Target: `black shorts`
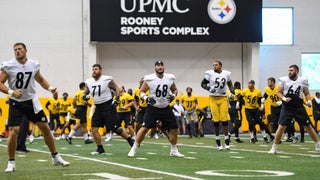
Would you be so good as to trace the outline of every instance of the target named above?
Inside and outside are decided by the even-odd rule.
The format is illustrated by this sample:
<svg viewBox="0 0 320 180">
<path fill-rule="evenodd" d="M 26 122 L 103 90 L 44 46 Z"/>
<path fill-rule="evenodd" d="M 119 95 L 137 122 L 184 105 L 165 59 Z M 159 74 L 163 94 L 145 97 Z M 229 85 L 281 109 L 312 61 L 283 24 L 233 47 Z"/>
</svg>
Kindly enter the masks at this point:
<svg viewBox="0 0 320 180">
<path fill-rule="evenodd" d="M 113 130 L 115 127 L 117 130 L 117 126 L 116 123 L 118 119 L 117 113 L 115 107 L 111 105 L 112 100 L 110 100 L 106 102 L 101 104 L 95 104 L 96 108 L 94 113 L 92 119 L 91 127 L 104 127 L 105 125 L 109 128 Z"/>
<path fill-rule="evenodd" d="M 75 115 L 79 120 L 80 118 L 80 124 L 88 123 L 87 122 L 87 106 L 77 106 L 76 109 L 76 115 Z"/>
<path fill-rule="evenodd" d="M 21 123 L 23 115 L 26 115 L 27 119 L 35 123 L 38 122 L 43 122 L 47 123 L 48 121 L 45 114 L 44 114 L 43 110 L 42 110 L 36 114 L 34 112 L 32 100 L 24 101 L 25 102 L 20 102 L 10 99 L 9 102 L 9 109 L 8 126 L 19 126 Z"/>
<path fill-rule="evenodd" d="M 253 124 L 253 125 L 260 122 L 261 121 L 262 121 L 260 117 L 261 115 L 261 114 L 258 108 L 254 109 L 249 109 L 245 108 L 245 113 L 247 120 L 249 124 Z"/>
<path fill-rule="evenodd" d="M 141 107 L 141 109 L 138 113 L 136 121 L 137 123 L 141 123 L 142 125 L 144 117 L 146 109 L 144 106 L 142 109 Z"/>
<path fill-rule="evenodd" d="M 118 120 L 119 120 L 117 124 L 119 128 L 121 126 L 121 122 L 124 121 L 125 125 L 125 127 L 126 129 L 128 125 L 132 125 L 131 116 L 131 112 L 121 112 L 123 113 L 118 113 Z"/>
<path fill-rule="evenodd" d="M 286 105 L 282 105 L 281 111 L 280 113 L 279 124 L 282 125 L 288 125 L 288 123 L 294 119 L 296 121 L 303 126 L 307 126 L 310 125 L 310 119 L 308 115 L 306 110 L 302 104 L 301 107 L 297 107 L 293 108 L 289 107 Z"/>
<path fill-rule="evenodd" d="M 68 122 L 69 122 L 69 125 L 75 125 L 76 124 L 76 120 L 72 118 L 70 118 Z"/>
<path fill-rule="evenodd" d="M 270 119 L 271 117 L 271 122 L 279 124 L 278 123 L 279 119 L 281 110 L 281 106 L 276 106 L 278 107 L 272 106 L 271 107 L 271 115 Z"/>
<path fill-rule="evenodd" d="M 157 108 L 149 105 L 146 110 L 144 117 L 143 124 L 144 127 L 149 128 L 155 128 L 158 120 L 160 120 L 162 123 L 162 130 L 164 130 L 177 129 L 178 127 L 174 114 L 171 107 L 167 106 L 166 108 Z"/>
</svg>

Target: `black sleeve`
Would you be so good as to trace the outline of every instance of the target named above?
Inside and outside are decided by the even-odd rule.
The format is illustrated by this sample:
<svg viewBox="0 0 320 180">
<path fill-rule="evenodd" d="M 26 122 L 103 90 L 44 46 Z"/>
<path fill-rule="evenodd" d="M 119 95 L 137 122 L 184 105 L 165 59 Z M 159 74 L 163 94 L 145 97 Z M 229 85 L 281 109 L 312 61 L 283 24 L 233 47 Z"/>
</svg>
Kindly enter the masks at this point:
<svg viewBox="0 0 320 180">
<path fill-rule="evenodd" d="M 50 101 L 47 101 L 46 106 L 45 104 L 46 109 L 50 109 L 47 107 L 50 105 Z"/>
<path fill-rule="evenodd" d="M 263 98 L 267 99 L 268 97 L 269 96 L 265 93 L 264 92 Z"/>
<path fill-rule="evenodd" d="M 208 85 L 209 81 L 204 78 L 201 83 L 201 87 L 204 89 L 209 91 L 210 89 L 210 87 Z"/>
</svg>

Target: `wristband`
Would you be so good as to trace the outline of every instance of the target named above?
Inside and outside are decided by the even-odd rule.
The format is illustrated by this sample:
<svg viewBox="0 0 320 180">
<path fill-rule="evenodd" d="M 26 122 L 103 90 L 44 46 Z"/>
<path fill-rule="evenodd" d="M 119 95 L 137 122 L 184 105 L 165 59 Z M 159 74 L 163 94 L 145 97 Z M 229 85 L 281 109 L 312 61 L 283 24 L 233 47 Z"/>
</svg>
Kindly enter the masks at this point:
<svg viewBox="0 0 320 180">
<path fill-rule="evenodd" d="M 49 86 L 48 91 L 52 92 L 55 88 L 51 86 Z"/>
<path fill-rule="evenodd" d="M 12 96 L 14 92 L 13 90 L 9 89 L 8 92 L 9 95 Z"/>
<path fill-rule="evenodd" d="M 287 98 L 285 97 L 283 97 L 282 100 L 286 102 Z"/>
</svg>

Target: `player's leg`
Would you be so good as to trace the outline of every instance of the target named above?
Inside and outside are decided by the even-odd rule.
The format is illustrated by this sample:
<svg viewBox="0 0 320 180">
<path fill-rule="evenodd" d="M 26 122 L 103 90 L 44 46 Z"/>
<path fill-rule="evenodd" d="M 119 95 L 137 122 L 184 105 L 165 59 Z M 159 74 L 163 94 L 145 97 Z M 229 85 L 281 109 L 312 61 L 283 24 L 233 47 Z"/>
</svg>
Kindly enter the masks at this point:
<svg viewBox="0 0 320 180">
<path fill-rule="evenodd" d="M 252 110 L 250 109 L 245 109 L 245 113 L 246 117 L 249 127 L 250 139 L 250 143 L 255 143 L 254 136 L 254 123 L 253 119 Z"/>
</svg>

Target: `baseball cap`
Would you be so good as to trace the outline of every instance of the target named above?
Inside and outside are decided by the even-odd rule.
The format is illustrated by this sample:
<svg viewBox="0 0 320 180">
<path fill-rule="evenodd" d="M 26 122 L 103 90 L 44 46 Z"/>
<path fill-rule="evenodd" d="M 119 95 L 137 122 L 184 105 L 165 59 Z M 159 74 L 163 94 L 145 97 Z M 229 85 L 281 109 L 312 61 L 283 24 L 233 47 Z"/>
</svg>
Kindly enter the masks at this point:
<svg viewBox="0 0 320 180">
<path fill-rule="evenodd" d="M 252 84 L 254 85 L 255 83 L 255 81 L 253 80 L 251 80 L 247 83 Z"/>
<path fill-rule="evenodd" d="M 164 64 L 163 61 L 159 60 L 155 62 L 155 66 L 158 65 L 163 65 Z"/>
</svg>

